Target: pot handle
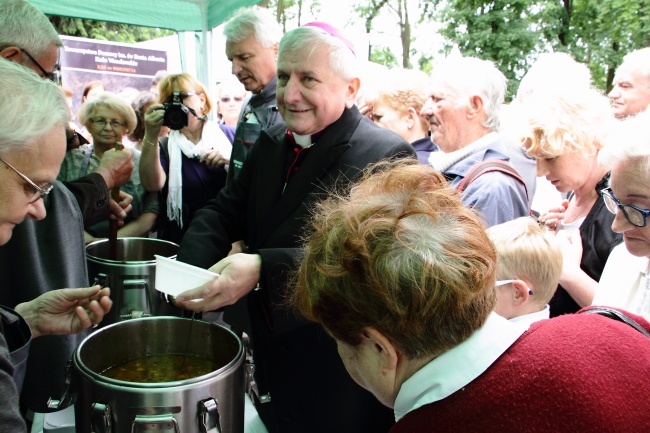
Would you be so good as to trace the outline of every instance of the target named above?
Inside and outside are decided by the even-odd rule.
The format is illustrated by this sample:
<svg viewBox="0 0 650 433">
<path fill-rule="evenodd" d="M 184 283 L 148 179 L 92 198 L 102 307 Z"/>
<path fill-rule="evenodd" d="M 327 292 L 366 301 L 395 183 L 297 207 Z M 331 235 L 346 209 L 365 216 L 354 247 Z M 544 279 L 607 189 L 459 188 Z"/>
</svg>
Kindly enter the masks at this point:
<svg viewBox="0 0 650 433">
<path fill-rule="evenodd" d="M 218 403 L 216 399 L 212 398 L 206 398 L 206 399 L 199 401 L 199 427 L 201 433 L 221 433 L 220 420 L 220 416 L 218 410 Z"/>
<path fill-rule="evenodd" d="M 112 433 L 112 417 L 111 408 L 109 404 L 96 402 L 92 404 L 91 425 L 91 433 Z"/>
<path fill-rule="evenodd" d="M 245 392 L 254 404 L 255 398 L 262 404 L 268 403 L 271 401 L 271 397 L 270 393 L 262 395 L 260 394 L 257 383 L 255 379 L 255 366 L 249 337 L 246 333 L 242 333 L 241 338 L 244 345 L 245 353 L 245 370 L 246 374 L 245 387 Z"/>
<path fill-rule="evenodd" d="M 260 393 L 254 376 L 255 370 L 255 366 L 252 359 L 247 359 L 245 364 L 246 376 L 246 392 L 253 403 L 256 399 L 262 404 L 268 403 L 271 401 L 271 397 L 270 393 L 262 395 Z"/>
<path fill-rule="evenodd" d="M 175 433 L 180 433 L 178 423 L 174 417 L 170 414 L 163 415 L 137 415 L 133 421 L 131 427 L 131 433 L 135 433 L 141 430 L 160 430 L 165 429 L 169 430 L 173 428 Z"/>
<path fill-rule="evenodd" d="M 102 289 L 103 288 L 111 285 L 109 283 L 109 278 L 107 274 L 103 273 L 100 273 L 96 275 L 94 280 L 93 285 L 100 285 Z"/>
<path fill-rule="evenodd" d="M 59 410 L 69 407 L 72 402 L 74 396 L 72 390 L 71 384 L 72 378 L 72 361 L 68 361 L 66 365 L 65 378 L 65 383 L 64 381 L 65 388 L 63 396 L 58 400 L 51 397 L 48 399 L 47 406 L 50 409 L 55 409 Z"/>
<path fill-rule="evenodd" d="M 150 317 L 152 312 L 151 303 L 147 281 L 142 279 L 123 280 L 123 290 L 121 296 L 119 308 L 119 320 L 125 320 L 142 317 Z"/>
</svg>

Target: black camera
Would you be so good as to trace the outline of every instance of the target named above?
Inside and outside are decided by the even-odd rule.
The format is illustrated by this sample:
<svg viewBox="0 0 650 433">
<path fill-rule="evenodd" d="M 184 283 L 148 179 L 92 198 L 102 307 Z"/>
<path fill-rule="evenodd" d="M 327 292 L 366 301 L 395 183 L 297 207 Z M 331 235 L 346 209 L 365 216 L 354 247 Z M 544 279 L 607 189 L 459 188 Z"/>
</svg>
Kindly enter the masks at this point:
<svg viewBox="0 0 650 433">
<path fill-rule="evenodd" d="M 171 102 L 164 103 L 163 106 L 165 111 L 163 125 L 168 127 L 173 130 L 179 130 L 188 125 L 188 113 L 190 112 L 189 108 L 184 105 L 183 106 L 181 92 L 173 92 L 171 99 Z"/>
</svg>

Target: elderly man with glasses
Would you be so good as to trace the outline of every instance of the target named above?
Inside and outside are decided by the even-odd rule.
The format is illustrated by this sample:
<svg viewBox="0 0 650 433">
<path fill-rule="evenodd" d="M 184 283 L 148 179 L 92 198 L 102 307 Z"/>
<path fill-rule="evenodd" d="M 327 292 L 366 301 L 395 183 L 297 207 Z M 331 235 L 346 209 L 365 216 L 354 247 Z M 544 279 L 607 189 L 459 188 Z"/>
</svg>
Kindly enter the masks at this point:
<svg viewBox="0 0 650 433">
<path fill-rule="evenodd" d="M 4 250 L 12 247 L 8 244 L 14 232 L 23 220 L 41 220 L 47 216 L 49 206 L 44 201 L 55 188 L 53 184 L 65 153 L 65 128 L 70 114 L 62 92 L 52 84 L 39 79 L 23 68 L 0 59 L 0 110 L 3 114 L 0 118 L 0 204 L 0 244 Z M 30 350 L 30 339 L 49 334 L 53 336 L 36 339 L 33 343 L 42 342 L 49 348 L 48 356 L 41 355 L 46 363 L 39 368 L 52 370 L 57 357 L 54 336 L 79 332 L 99 323 L 111 307 L 108 288 L 100 290 L 99 286 L 75 289 L 50 290 L 33 299 L 29 296 L 18 302 L 6 302 L 8 293 L 24 289 L 3 277 L 0 280 L 3 298 L 1 304 L 15 306 L 15 311 L 0 306 L 0 393 L 2 400 L 0 407 L 0 432 L 25 433 L 26 425 L 19 413 L 18 393 L 24 380 L 34 379 L 25 371 L 28 364 L 27 354 L 31 353 L 31 362 L 39 363 Z M 23 280 L 30 280 L 32 274 L 40 274 L 47 263 L 30 264 L 29 268 L 14 268 L 13 273 Z M 55 375 L 39 385 L 48 389 L 49 382 L 58 379 Z M 13 109 L 18 104 L 25 112 Z"/>
<path fill-rule="evenodd" d="M 109 188 L 122 184 L 129 179 L 133 167 L 130 152 L 110 153 L 102 163 L 102 169 L 75 182 L 63 183 L 49 179 L 55 185 L 45 200 L 37 201 L 48 215 L 47 219 L 36 218 L 18 219 L 14 221 L 13 236 L 0 250 L 0 279 L 2 286 L 0 293 L 0 305 L 17 305 L 35 298 L 56 288 L 67 287 L 86 287 L 89 283 L 85 264 L 84 223 L 89 226 L 109 217 Z M 0 62 L 13 62 L 47 80 L 55 79 L 58 50 L 62 43 L 56 31 L 45 15 L 25 0 L 1 0 L 0 5 Z M 84 335 L 72 336 L 52 336 L 34 341 L 30 350 L 32 360 L 29 365 L 21 399 L 24 406 L 33 411 L 46 411 L 48 397 L 62 395 L 66 363 Z M 11 174 L 13 179 L 21 179 L 7 164 L 27 175 L 19 161 L 2 155 L 5 163 L 0 162 L 0 167 Z M 7 110 L 28 117 L 34 115 L 29 110 L 27 101 L 20 97 Z M 131 196 L 124 196 L 122 203 L 125 209 L 114 202 L 112 208 L 124 218 L 130 207 Z M 26 131 L 12 131 L 17 126 L 4 122 L 3 132 L 12 136 Z M 36 179 L 29 177 L 37 186 L 45 191 L 46 187 Z M 23 177 L 24 186 L 30 185 Z"/>
</svg>

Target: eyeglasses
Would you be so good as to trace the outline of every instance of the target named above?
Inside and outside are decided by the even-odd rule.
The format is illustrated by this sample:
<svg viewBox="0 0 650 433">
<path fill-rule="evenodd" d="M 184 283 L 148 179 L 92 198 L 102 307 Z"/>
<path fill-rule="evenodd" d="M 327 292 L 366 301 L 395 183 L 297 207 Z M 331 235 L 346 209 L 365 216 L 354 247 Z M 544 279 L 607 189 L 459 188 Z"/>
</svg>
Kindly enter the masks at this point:
<svg viewBox="0 0 650 433">
<path fill-rule="evenodd" d="M 58 85 L 61 85 L 61 75 L 60 70 L 56 69 L 51 72 L 47 72 L 34 57 L 25 50 L 20 47 L 21 52 L 23 53 L 36 65 L 43 75 L 43 77 L 53 82 Z"/>
<path fill-rule="evenodd" d="M 645 227 L 647 224 L 647 219 L 650 214 L 650 210 L 640 208 L 636 206 L 628 204 L 622 204 L 614 195 L 610 187 L 600 190 L 607 208 L 611 213 L 616 214 L 618 209 L 620 209 L 629 223 L 638 227 Z"/>
<path fill-rule="evenodd" d="M 187 98 L 191 96 L 197 95 L 197 93 L 193 92 L 182 92 L 178 91 L 180 92 L 174 92 L 164 101 L 167 103 L 173 103 L 174 101 L 175 94 L 178 94 L 180 101 L 182 102 Z"/>
<path fill-rule="evenodd" d="M 229 103 L 231 100 L 231 98 L 229 97 L 223 97 L 219 100 L 223 103 Z M 236 96 L 232 98 L 236 102 L 241 102 L 243 101 L 243 97 L 237 96 Z"/>
<path fill-rule="evenodd" d="M 99 117 L 97 118 L 93 118 L 90 120 L 94 123 L 93 124 L 103 128 L 107 125 L 105 124 L 110 124 L 113 129 L 123 128 L 127 126 L 125 122 L 121 122 L 115 119 L 110 120 L 110 121 L 104 118 Z"/>
<path fill-rule="evenodd" d="M 495 283 L 495 287 L 498 287 L 513 283 L 514 282 L 517 280 L 497 280 Z M 529 289 L 529 295 L 533 296 L 533 291 Z"/>
<path fill-rule="evenodd" d="M 33 203 L 49 194 L 55 185 L 50 184 L 46 184 L 44 188 L 39 186 L 31 180 L 29 178 L 3 159 L 0 157 L 0 161 L 1 161 L 10 168 L 17 174 L 26 182 L 28 183 L 30 187 L 34 190 L 33 194 L 30 198 L 29 203 Z"/>
</svg>

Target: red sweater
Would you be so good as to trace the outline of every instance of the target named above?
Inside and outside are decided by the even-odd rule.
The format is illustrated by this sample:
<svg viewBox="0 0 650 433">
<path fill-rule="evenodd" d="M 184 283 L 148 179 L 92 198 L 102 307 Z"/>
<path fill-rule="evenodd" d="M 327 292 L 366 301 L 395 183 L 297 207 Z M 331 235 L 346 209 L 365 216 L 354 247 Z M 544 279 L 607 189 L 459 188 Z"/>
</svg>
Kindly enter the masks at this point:
<svg viewBox="0 0 650 433">
<path fill-rule="evenodd" d="M 555 433 L 614 432 L 650 432 L 650 339 L 623 323 L 595 314 L 563 315 L 563 316 L 535 323 L 484 373 L 459 391 L 442 400 L 421 407 L 407 414 L 391 429 L 389 433 L 500 432 L 551 432 Z M 650 332 L 650 324 L 637 315 L 633 317 Z"/>
</svg>

